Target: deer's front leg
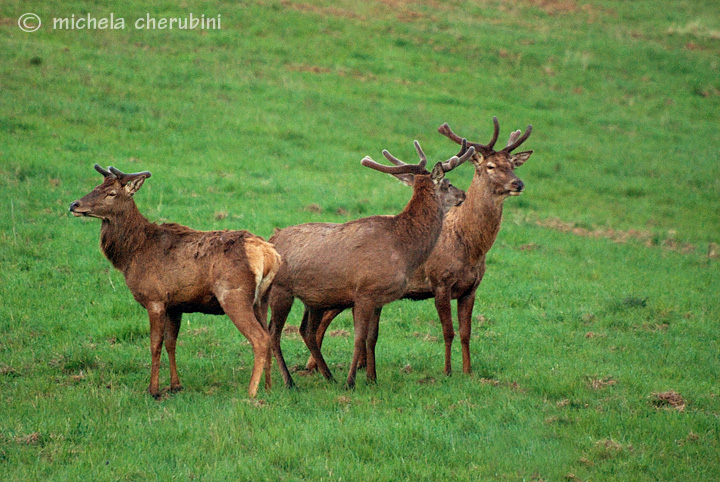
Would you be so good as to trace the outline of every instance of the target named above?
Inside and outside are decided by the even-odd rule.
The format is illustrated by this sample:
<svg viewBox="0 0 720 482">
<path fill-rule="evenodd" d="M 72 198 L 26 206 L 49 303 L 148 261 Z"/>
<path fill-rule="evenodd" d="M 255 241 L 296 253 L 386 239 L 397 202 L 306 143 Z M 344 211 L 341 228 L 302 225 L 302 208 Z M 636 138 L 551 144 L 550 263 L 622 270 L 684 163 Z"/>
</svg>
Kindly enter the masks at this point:
<svg viewBox="0 0 720 482">
<path fill-rule="evenodd" d="M 165 330 L 167 315 L 164 305 L 157 303 L 149 304 L 147 308 L 150 326 L 151 358 L 151 369 L 150 384 L 147 391 L 156 399 L 159 395 L 159 372 L 161 353 L 165 334 Z"/>
<path fill-rule="evenodd" d="M 452 346 L 452 342 L 454 338 L 454 331 L 452 322 L 451 299 L 451 290 L 444 286 L 439 286 L 435 292 L 435 304 L 442 328 L 445 345 L 445 375 L 449 376 L 452 372 L 451 352 Z"/>
<path fill-rule="evenodd" d="M 172 312 L 168 314 L 165 325 L 164 344 L 168 355 L 171 378 L 171 384 L 170 388 L 173 393 L 182 390 L 182 387 L 180 383 L 176 365 L 176 360 L 175 355 L 177 339 L 181 323 L 182 313 L 180 312 Z"/>
<path fill-rule="evenodd" d="M 469 343 L 470 345 L 472 319 L 472 315 L 475 299 L 476 290 L 474 289 L 470 292 L 465 294 L 458 299 L 457 303 L 458 321 L 460 336 L 462 350 L 463 364 L 463 372 L 467 374 L 471 373 L 471 365 Z"/>
</svg>

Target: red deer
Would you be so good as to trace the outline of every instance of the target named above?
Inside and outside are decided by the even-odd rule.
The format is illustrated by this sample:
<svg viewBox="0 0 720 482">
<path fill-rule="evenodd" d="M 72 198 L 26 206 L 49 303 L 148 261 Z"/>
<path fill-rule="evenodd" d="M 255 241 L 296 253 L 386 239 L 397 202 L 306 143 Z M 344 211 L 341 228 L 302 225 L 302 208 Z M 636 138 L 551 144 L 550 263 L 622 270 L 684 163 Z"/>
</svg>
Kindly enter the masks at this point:
<svg viewBox="0 0 720 482">
<path fill-rule="evenodd" d="M 531 155 L 532 151 L 510 154 L 530 136 L 533 127 L 528 126 L 523 136 L 519 130 L 512 133 L 505 148 L 499 151 L 493 150 L 499 134 L 499 121 L 493 117 L 494 135 L 487 145 L 467 142 L 476 150 L 470 161 L 474 164 L 475 172 L 464 203 L 451 209 L 447 215 L 438 241 L 430 257 L 413 275 L 406 288 L 403 298 L 418 300 L 435 297 L 435 305 L 441 322 L 445 344 L 445 375 L 451 375 L 451 347 L 454 336 L 451 309 L 451 299 L 456 299 L 463 360 L 463 372 L 471 373 L 469 343 L 471 332 L 471 318 L 476 292 L 485 272 L 485 259 L 496 238 L 500 227 L 504 200 L 509 196 L 520 195 L 525 185 L 514 173 L 514 169 L 522 165 Z M 343 309 L 327 310 L 317 330 L 317 345 L 321 346 L 325 332 L 332 321 Z M 466 141 L 454 134 L 446 123 L 437 130 L 454 141 L 461 144 Z M 312 356 L 306 365 L 310 371 L 317 367 Z M 458 156 L 467 150 L 464 144 Z"/>
<path fill-rule="evenodd" d="M 416 140 L 415 146 L 421 161 L 418 165 L 384 166 L 367 157 L 361 161 L 364 166 L 387 173 L 414 176 L 412 199 L 400 214 L 393 216 L 371 216 L 342 224 L 312 223 L 289 227 L 278 231 L 270 240 L 284 259 L 270 290 L 269 301 L 272 314 L 270 328 L 274 352 L 287 387 L 294 385 L 281 351 L 280 338 L 294 298 L 299 298 L 306 307 L 300 329 L 301 336 L 315 359 L 321 372 L 327 379 L 332 380 L 332 375 L 316 344 L 316 329 L 325 310 L 353 308 L 355 331 L 354 353 L 347 380 L 347 387 L 354 388 L 357 365 L 361 351 L 367 349 L 367 377 L 370 382 L 376 381 L 375 354 L 380 314 L 383 306 L 401 297 L 412 273 L 428 258 L 439 236 L 445 212 L 464 199 L 464 194 L 443 178 L 445 174 L 472 156 L 475 148 L 470 148 L 460 157 L 455 156 L 443 163 L 437 163 L 430 174 L 425 168 L 427 160 Z"/>
<path fill-rule="evenodd" d="M 181 390 L 175 359 L 176 342 L 183 313 L 227 314 L 238 329 L 251 343 L 254 354 L 254 363 L 249 389 L 250 397 L 256 396 L 262 372 L 266 370 L 266 387 L 269 388 L 271 355 L 270 338 L 266 328 L 256 316 L 259 303 L 265 295 L 281 263 L 281 259 L 270 243 L 246 231 L 197 231 L 175 223 L 161 224 L 150 223 L 139 211 L 132 197 L 151 174 L 147 172 L 126 174 L 112 167 L 106 170 L 96 164 L 95 169 L 104 176 L 104 181 L 85 196 L 70 205 L 70 211 L 76 216 L 101 218 L 101 249 L 116 269 L 122 272 L 133 297 L 149 312 L 151 356 L 152 361 L 149 394 L 159 397 L 159 368 L 163 341 L 169 358 L 172 391 Z"/>
</svg>

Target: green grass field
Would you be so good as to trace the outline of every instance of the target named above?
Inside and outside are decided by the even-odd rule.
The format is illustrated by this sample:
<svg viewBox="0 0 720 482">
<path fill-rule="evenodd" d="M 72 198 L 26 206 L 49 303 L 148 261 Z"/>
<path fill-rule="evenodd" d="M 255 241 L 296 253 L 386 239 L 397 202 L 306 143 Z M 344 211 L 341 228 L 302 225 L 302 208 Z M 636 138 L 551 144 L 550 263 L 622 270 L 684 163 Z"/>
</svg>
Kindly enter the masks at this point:
<svg viewBox="0 0 720 482">
<path fill-rule="evenodd" d="M 0 468 L 7 481 L 142 480 L 497 480 L 501 481 L 720 480 L 720 216 L 720 3 L 708 0 L 667 0 L 369 1 L 154 2 L 45 2 L 9 0 L 0 5 Z M 494 114 L 499 117 L 503 142 L 511 131 L 533 124 L 533 134 L 523 147 L 536 153 L 517 173 L 527 185 L 525 195 L 505 202 L 505 218 L 477 296 L 472 341 L 473 375 L 462 375 L 457 337 L 452 378 L 443 376 L 443 339 L 432 301 L 394 303 L 384 308 L 378 347 L 378 384 L 369 386 L 360 372 L 356 391 L 348 391 L 317 376 L 295 376 L 299 391 L 286 391 L 275 368 L 273 389 L 250 401 L 245 397 L 253 359 L 249 345 L 225 317 L 186 315 L 179 339 L 178 364 L 184 391 L 155 400 L 146 394 L 150 361 L 147 316 L 99 249 L 99 221 L 69 217 L 67 207 L 101 181 L 92 164 L 153 173 L 134 199 L 149 220 L 178 222 L 199 229 L 246 229 L 268 238 L 275 228 L 312 221 L 342 222 L 369 215 L 399 213 L 411 191 L 391 178 L 359 166 L 365 154 L 381 161 L 383 149 L 414 163 L 413 139 L 418 139 L 432 160 L 448 159 L 458 148 L 435 131 L 443 121 L 473 141 L 488 142 Z M 352 319 L 345 313 L 334 323 L 323 350 L 336 378 L 345 378 L 352 352 Z M 220 30 L 138 30 L 133 22 L 147 14 L 159 18 L 222 15 Z M 53 30 L 53 18 L 107 17 L 126 18 L 124 30 Z M 282 341 L 288 364 L 303 366 L 308 353 L 298 334 L 288 333 Z M 38 13 L 44 25 L 36 32 L 22 32 L 16 21 L 25 12 Z M 467 188 L 474 172 L 468 164 L 449 174 L 455 185 Z M 302 307 L 297 302 L 288 324 L 298 325 Z M 170 385 L 165 355 L 160 385 Z"/>
</svg>

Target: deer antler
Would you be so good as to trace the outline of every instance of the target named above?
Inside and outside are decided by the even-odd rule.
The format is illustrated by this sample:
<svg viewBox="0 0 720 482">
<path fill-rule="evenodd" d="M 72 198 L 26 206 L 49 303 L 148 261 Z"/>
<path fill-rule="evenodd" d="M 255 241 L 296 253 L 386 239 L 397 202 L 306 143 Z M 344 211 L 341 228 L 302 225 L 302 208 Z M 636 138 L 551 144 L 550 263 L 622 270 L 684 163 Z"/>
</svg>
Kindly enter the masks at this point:
<svg viewBox="0 0 720 482">
<path fill-rule="evenodd" d="M 105 177 L 109 177 L 110 176 L 115 177 L 115 175 L 100 166 L 101 165 L 95 164 L 94 167 L 96 171 L 97 171 Z"/>
<path fill-rule="evenodd" d="M 511 144 L 512 139 L 513 141 L 513 135 L 509 138 L 508 145 L 501 151 L 509 153 L 521 145 L 530 135 L 532 131 L 532 125 L 528 125 L 524 134 L 518 139 L 517 139 Z"/>
<path fill-rule="evenodd" d="M 494 152 L 493 148 L 497 140 L 499 133 L 499 122 L 496 116 L 493 117 L 494 131 L 491 141 L 487 145 L 473 142 L 467 142 L 467 145 L 475 148 L 475 150 L 480 152 L 484 155 L 488 155 Z M 462 138 L 454 133 L 450 128 L 448 124 L 446 122 L 438 128 L 439 132 L 459 144 L 462 144 Z M 462 148 L 458 155 L 464 154 Z"/>
<path fill-rule="evenodd" d="M 493 137 L 487 145 L 473 142 L 467 142 L 467 145 L 475 148 L 475 150 L 486 156 L 495 153 L 494 146 L 497 141 L 499 134 L 499 121 L 495 115 L 493 121 L 494 128 Z M 510 152 L 521 145 L 530 135 L 532 128 L 529 124 L 524 135 L 518 138 L 519 131 L 512 133 L 506 147 L 500 152 Z M 443 123 L 438 129 L 440 133 L 458 144 L 462 144 L 462 138 L 457 135 L 452 131 L 447 123 Z M 458 155 L 462 155 L 465 148 L 463 147 Z"/>
<path fill-rule="evenodd" d="M 467 140 L 463 138 L 462 141 L 462 146 L 460 152 L 456 155 L 441 164 L 444 172 L 449 172 L 469 159 L 474 155 L 475 151 L 475 147 L 467 147 Z"/>
<path fill-rule="evenodd" d="M 140 172 L 134 173 L 124 173 L 117 169 L 112 166 L 109 167 L 110 172 L 114 175 L 120 180 L 124 180 L 128 178 L 139 176 L 151 177 L 151 173 L 147 171 Z"/>
<path fill-rule="evenodd" d="M 463 139 L 458 136 L 452 131 L 447 123 L 443 123 L 438 129 L 439 132 L 443 135 L 449 138 L 453 141 L 459 144 L 461 144 Z"/>
<path fill-rule="evenodd" d="M 425 167 L 427 163 L 427 157 L 420 146 L 419 142 L 416 140 L 414 144 L 419 157 L 421 161 L 416 165 L 412 165 L 405 163 L 394 156 L 386 150 L 383 150 L 383 155 L 396 166 L 385 166 L 378 163 L 373 160 L 367 155 L 361 162 L 365 167 L 369 167 L 382 172 L 395 175 L 408 173 L 417 174 L 427 174 Z M 441 164 L 443 172 L 449 172 L 472 157 L 475 151 L 474 146 L 466 149 L 467 139 L 461 139 L 464 152 L 460 157 L 454 156 Z"/>
<path fill-rule="evenodd" d="M 522 131 L 520 130 L 516 130 L 510 134 L 509 138 L 506 144 L 506 147 L 512 145 L 519 138 L 522 133 Z"/>
<path fill-rule="evenodd" d="M 478 144 L 484 149 L 490 152 L 493 151 L 493 148 L 498 138 L 499 134 L 499 122 L 496 116 L 493 116 L 494 131 L 493 136 L 490 142 L 485 146 L 481 145 L 483 144 Z M 476 144 L 471 144 L 474 145 Z"/>
<path fill-rule="evenodd" d="M 378 163 L 368 156 L 362 159 L 361 164 L 366 167 L 385 173 L 394 175 L 401 174 L 428 174 L 428 172 L 422 165 L 412 165 L 404 163 L 395 158 L 386 151 L 382 151 L 389 160 L 391 156 L 396 161 L 402 163 L 402 165 L 390 166 L 386 166 Z"/>
<path fill-rule="evenodd" d="M 425 169 L 427 162 L 427 158 L 419 144 L 415 139 L 414 144 L 417 152 L 420 159 L 420 162 L 416 165 L 423 169 Z M 408 166 L 408 164 L 400 160 L 391 154 L 387 150 L 383 150 L 383 155 L 392 163 L 396 166 Z"/>
</svg>

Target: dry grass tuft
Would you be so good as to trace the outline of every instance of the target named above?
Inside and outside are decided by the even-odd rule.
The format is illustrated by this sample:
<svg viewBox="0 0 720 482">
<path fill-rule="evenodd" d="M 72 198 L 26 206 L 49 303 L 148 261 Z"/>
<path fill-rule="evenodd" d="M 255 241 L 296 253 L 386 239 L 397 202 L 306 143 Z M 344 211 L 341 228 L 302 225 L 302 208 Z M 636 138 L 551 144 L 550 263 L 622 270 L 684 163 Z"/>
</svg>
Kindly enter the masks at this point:
<svg viewBox="0 0 720 482">
<path fill-rule="evenodd" d="M 618 384 L 616 380 L 614 380 L 612 376 L 605 376 L 607 377 L 596 379 L 590 379 L 590 385 L 593 390 L 598 390 L 611 386 Z"/>
<path fill-rule="evenodd" d="M 659 408 L 670 408 L 679 411 L 684 411 L 686 406 L 686 402 L 682 396 L 682 395 L 672 390 L 668 390 L 670 391 L 653 393 L 653 397 L 652 404 Z"/>
<path fill-rule="evenodd" d="M 338 329 L 336 330 L 331 331 L 327 334 L 331 337 L 346 337 L 350 336 L 350 332 L 346 330 L 342 329 Z"/>
</svg>

